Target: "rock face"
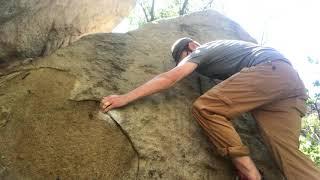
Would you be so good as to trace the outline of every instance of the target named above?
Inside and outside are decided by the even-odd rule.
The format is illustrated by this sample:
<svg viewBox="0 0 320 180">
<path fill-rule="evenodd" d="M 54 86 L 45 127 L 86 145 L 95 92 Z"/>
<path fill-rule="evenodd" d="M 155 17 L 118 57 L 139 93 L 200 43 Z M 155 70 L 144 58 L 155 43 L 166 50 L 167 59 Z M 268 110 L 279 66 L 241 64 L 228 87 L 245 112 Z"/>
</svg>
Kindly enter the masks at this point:
<svg viewBox="0 0 320 180">
<path fill-rule="evenodd" d="M 124 0 L 120 1 L 106 0 L 97 0 L 93 1 L 87 0 L 40 0 L 0 0 L 0 63 L 8 59 L 8 57 L 35 57 L 41 55 L 47 55 L 59 48 L 68 45 L 78 39 L 85 34 L 99 32 L 110 32 L 120 21 L 123 17 L 127 16 L 131 8 L 135 5 L 135 0 Z"/>
<path fill-rule="evenodd" d="M 0 79 L 0 119 L 0 172 L 0 179 L 42 179 L 46 178 L 77 179 L 219 179 L 227 180 L 232 179 L 234 175 L 230 162 L 217 155 L 200 127 L 190 114 L 190 105 L 208 86 L 210 82 L 193 74 L 169 90 L 139 100 L 119 109 L 113 110 L 105 114 L 98 111 L 99 100 L 102 96 L 125 93 L 162 72 L 169 70 L 174 66 L 170 56 L 170 47 L 175 40 L 187 35 L 202 43 L 218 39 L 238 39 L 255 42 L 239 25 L 214 11 L 205 11 L 174 19 L 165 20 L 146 25 L 138 30 L 123 34 L 113 34 L 109 33 L 89 35 L 82 38 L 68 47 L 60 49 L 50 56 L 32 61 L 23 62 L 23 65 L 4 70 Z M 265 172 L 267 179 L 277 180 L 283 179 L 281 174 L 271 159 L 257 132 L 254 121 L 248 116 L 234 121 L 244 141 L 251 149 L 253 157 L 259 168 Z"/>
</svg>

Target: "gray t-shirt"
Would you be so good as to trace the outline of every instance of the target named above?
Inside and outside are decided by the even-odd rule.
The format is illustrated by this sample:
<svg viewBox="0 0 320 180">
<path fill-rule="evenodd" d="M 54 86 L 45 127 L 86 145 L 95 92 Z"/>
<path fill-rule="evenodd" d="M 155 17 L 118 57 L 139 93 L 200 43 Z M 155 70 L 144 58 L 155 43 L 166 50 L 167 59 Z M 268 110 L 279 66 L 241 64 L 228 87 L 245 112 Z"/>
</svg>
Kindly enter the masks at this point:
<svg viewBox="0 0 320 180">
<path fill-rule="evenodd" d="M 196 50 L 186 57 L 188 62 L 192 62 L 198 64 L 198 67 L 196 68 L 196 72 L 213 79 L 219 79 L 223 80 L 229 77 L 238 72 L 245 67 L 250 67 L 267 61 L 274 60 L 282 60 L 290 64 L 289 60 L 284 57 L 281 53 L 274 49 L 269 47 L 263 47 L 253 43 L 237 40 L 216 40 L 218 41 L 213 41 L 200 46 Z"/>
</svg>

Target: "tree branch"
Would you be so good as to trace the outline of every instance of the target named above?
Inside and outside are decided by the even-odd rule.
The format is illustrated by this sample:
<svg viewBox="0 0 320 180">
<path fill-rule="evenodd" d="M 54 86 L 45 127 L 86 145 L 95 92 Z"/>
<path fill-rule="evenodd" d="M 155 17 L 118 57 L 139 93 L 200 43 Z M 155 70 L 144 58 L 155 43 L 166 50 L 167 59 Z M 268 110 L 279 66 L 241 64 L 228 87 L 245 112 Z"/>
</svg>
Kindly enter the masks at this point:
<svg viewBox="0 0 320 180">
<path fill-rule="evenodd" d="M 147 22 L 150 22 L 147 12 L 142 3 L 140 1 L 140 5 L 143 11 Z"/>
<path fill-rule="evenodd" d="M 202 10 L 207 10 L 205 9 L 211 8 L 213 1 L 214 0 L 209 0 L 211 1 L 208 1 L 207 5 L 204 6 Z"/>
</svg>

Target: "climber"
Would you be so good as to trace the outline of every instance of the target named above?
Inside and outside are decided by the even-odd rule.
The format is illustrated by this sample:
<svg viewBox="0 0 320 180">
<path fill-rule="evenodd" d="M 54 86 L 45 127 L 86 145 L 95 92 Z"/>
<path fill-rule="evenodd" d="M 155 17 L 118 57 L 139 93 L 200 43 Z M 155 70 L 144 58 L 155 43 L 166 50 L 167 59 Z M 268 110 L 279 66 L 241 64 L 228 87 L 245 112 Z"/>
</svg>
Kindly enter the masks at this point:
<svg viewBox="0 0 320 180">
<path fill-rule="evenodd" d="M 213 79 L 219 79 L 224 80 L 206 92 L 195 101 L 192 108 L 192 113 L 220 155 L 230 158 L 242 177 L 251 180 L 261 179 L 261 174 L 250 157 L 249 148 L 243 144 L 239 135 L 233 127 L 231 120 L 245 112 L 251 112 L 256 120 L 265 143 L 272 154 L 277 164 L 288 180 L 299 179 L 317 180 L 320 176 L 320 170 L 298 149 L 301 118 L 306 111 L 305 104 L 306 97 L 305 88 L 297 73 L 293 68 L 289 60 L 273 48 L 265 47 L 253 43 L 236 40 L 217 40 L 201 45 L 190 38 L 181 38 L 174 43 L 171 49 L 176 66 L 172 69 L 159 75 L 137 88 L 123 95 L 112 95 L 101 98 L 101 109 L 105 112 L 115 108 L 121 107 L 139 98 L 167 89 L 194 71 Z"/>
</svg>

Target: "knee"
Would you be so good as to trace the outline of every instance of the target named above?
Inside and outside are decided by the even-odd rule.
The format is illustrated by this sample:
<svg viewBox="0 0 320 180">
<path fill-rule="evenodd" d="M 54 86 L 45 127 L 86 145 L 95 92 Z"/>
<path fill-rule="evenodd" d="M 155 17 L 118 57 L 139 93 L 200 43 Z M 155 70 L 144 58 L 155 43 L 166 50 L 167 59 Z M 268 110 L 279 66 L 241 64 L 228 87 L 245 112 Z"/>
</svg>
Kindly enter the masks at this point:
<svg viewBox="0 0 320 180">
<path fill-rule="evenodd" d="M 209 100 L 204 97 L 200 97 L 194 101 L 191 110 L 194 115 L 196 115 L 206 117 L 210 117 L 214 115 L 218 115 L 223 116 L 229 119 L 230 119 L 235 116 L 237 112 L 236 111 L 232 111 L 230 107 L 225 103 L 224 103 L 218 99 L 211 99 Z"/>
<path fill-rule="evenodd" d="M 197 120 L 202 119 L 202 121 L 205 121 L 212 118 L 212 116 L 216 114 L 215 109 L 216 108 L 208 107 L 208 105 L 200 96 L 193 104 L 191 110 L 193 115 Z"/>
</svg>

